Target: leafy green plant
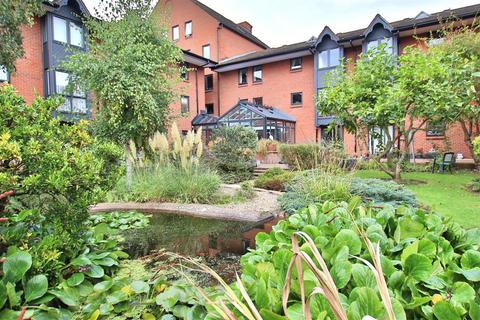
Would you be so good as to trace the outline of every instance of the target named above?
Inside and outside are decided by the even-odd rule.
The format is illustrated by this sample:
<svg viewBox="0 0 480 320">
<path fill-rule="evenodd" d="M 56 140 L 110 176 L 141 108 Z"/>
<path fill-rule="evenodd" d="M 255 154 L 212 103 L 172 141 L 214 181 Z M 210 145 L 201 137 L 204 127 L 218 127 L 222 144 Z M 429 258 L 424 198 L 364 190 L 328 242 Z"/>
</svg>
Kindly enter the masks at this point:
<svg viewBox="0 0 480 320">
<path fill-rule="evenodd" d="M 352 194 L 360 196 L 367 201 L 371 201 L 375 204 L 383 204 L 388 203 L 392 205 L 403 205 L 405 204 L 413 206 L 417 205 L 417 201 L 414 193 L 408 190 L 403 186 L 393 181 L 387 181 L 379 179 L 367 179 L 356 178 L 352 179 L 350 189 Z"/>
<path fill-rule="evenodd" d="M 149 224 L 149 216 L 135 211 L 129 211 L 125 212 L 119 211 L 118 212 L 114 212 L 95 214 L 90 217 L 90 221 L 95 225 L 102 223 L 106 224 L 111 228 L 120 230 L 139 229 L 146 228 Z"/>
<path fill-rule="evenodd" d="M 281 191 L 285 191 L 286 187 L 293 179 L 295 175 L 292 171 L 286 171 L 280 168 L 270 168 L 258 177 L 255 180 L 254 185 L 255 187 L 270 190 Z"/>
<path fill-rule="evenodd" d="M 326 170 L 340 170 L 346 157 L 341 145 L 334 142 L 330 143 L 314 144 L 281 144 L 279 150 L 281 158 L 284 163 L 288 164 L 290 169 L 295 170 L 319 169 Z"/>
<path fill-rule="evenodd" d="M 256 151 L 257 155 L 259 155 L 265 157 L 268 153 L 269 149 L 275 149 L 276 152 L 280 143 L 278 141 L 270 139 L 260 139 L 257 143 Z"/>
<path fill-rule="evenodd" d="M 87 207 L 105 196 L 105 192 L 113 186 L 122 170 L 118 162 L 122 152 L 116 145 L 98 140 L 89 134 L 89 123 L 83 122 L 69 126 L 61 124 L 59 120 L 52 117 L 52 113 L 62 100 L 51 98 L 46 100 L 38 96 L 30 107 L 23 99 L 17 95 L 13 87 L 6 85 L 0 88 L 0 105 L 2 109 L 0 116 L 0 192 L 11 191 L 14 195 L 8 199 L 15 202 L 17 207 L 30 208 L 38 208 L 51 224 L 56 223 L 56 227 L 72 234 L 83 231 L 83 223 L 88 215 Z M 5 199 L 0 199 L 0 212 L 4 209 L 6 203 Z M 74 237 L 69 240 L 73 242 L 80 237 Z M 17 212 L 13 208 L 6 213 Z"/>
<path fill-rule="evenodd" d="M 212 139 L 209 144 L 209 148 L 213 156 L 213 164 L 222 176 L 226 182 L 238 182 L 248 180 L 252 175 L 254 166 L 254 162 L 257 139 L 256 133 L 250 128 L 239 126 L 234 126 L 230 127 L 222 126 L 213 132 Z"/>
<path fill-rule="evenodd" d="M 300 209 L 304 208 L 313 203 L 322 203 L 327 200 L 338 201 L 348 200 L 351 196 L 350 191 L 350 177 L 343 175 L 338 175 L 334 173 L 327 172 L 320 170 L 307 170 L 297 174 L 290 184 L 287 185 L 286 192 L 278 199 L 282 209 L 289 213 L 293 213 Z"/>
<path fill-rule="evenodd" d="M 473 179 L 467 186 L 468 189 L 473 192 L 480 192 L 480 178 L 475 178 L 477 179 Z"/>
<path fill-rule="evenodd" d="M 377 319 L 392 318 L 392 310 L 396 319 L 476 319 L 479 308 L 478 300 L 480 260 L 478 237 L 480 233 L 477 229 L 466 230 L 438 215 L 409 207 L 375 209 L 361 205 L 361 198 L 355 197 L 348 202 L 326 202 L 306 208 L 278 223 L 270 234 L 261 233 L 256 236 L 256 249 L 242 256 L 242 280 L 254 304 L 261 312 L 266 310 L 281 319 L 288 313 L 289 319 L 301 319 L 305 316 L 304 299 L 308 297 L 312 319 L 333 319 L 338 318 L 328 297 L 331 286 L 320 291 L 316 289 L 321 284 L 326 268 L 320 273 L 311 267 L 324 264 L 328 269 L 340 297 L 341 305 L 349 319 L 361 319 L 367 315 Z M 307 268 L 303 267 L 295 272 L 291 269 L 295 264 L 292 259 L 295 255 L 318 261 Z M 283 294 L 287 279 L 292 282 L 287 300 Z M 300 233 L 306 235 L 297 238 L 297 244 L 291 240 Z M 388 297 L 392 302 L 389 310 Z M 383 275 L 384 285 L 380 282 Z"/>
</svg>

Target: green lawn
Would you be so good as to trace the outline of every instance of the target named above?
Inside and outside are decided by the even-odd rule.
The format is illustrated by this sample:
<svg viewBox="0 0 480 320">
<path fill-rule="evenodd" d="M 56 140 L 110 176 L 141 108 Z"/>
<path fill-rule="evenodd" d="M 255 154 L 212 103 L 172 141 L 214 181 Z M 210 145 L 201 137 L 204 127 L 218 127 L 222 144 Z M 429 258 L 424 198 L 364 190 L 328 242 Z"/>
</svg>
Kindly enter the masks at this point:
<svg viewBox="0 0 480 320">
<path fill-rule="evenodd" d="M 465 172 L 450 174 L 437 174 L 412 172 L 402 174 L 402 179 L 410 179 L 421 180 L 427 182 L 426 184 L 412 185 L 405 186 L 414 192 L 420 202 L 428 206 L 435 211 L 446 216 L 451 216 L 456 221 L 467 228 L 476 227 L 480 227 L 480 195 L 474 194 L 465 190 L 465 185 L 475 177 L 479 177 L 480 175 L 475 173 Z M 380 171 L 362 170 L 355 173 L 356 177 L 367 178 L 389 178 L 386 174 Z"/>
</svg>

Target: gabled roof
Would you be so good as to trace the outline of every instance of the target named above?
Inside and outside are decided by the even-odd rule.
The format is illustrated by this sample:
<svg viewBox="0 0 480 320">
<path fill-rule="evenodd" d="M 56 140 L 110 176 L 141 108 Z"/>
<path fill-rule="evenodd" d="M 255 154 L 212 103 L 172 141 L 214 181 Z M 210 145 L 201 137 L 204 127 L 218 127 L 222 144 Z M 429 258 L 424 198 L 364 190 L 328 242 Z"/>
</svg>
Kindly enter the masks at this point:
<svg viewBox="0 0 480 320">
<path fill-rule="evenodd" d="M 238 108 L 246 108 L 261 117 L 269 119 L 277 120 L 281 120 L 291 122 L 296 122 L 296 118 L 279 110 L 275 108 L 270 106 L 258 105 L 250 102 L 244 101 L 240 101 L 217 120 L 220 122 L 225 117 L 229 115 L 232 111 Z"/>
<path fill-rule="evenodd" d="M 310 50 L 313 45 L 313 41 L 303 41 L 305 42 L 294 43 L 296 44 L 287 45 L 276 48 L 270 48 L 265 50 L 252 52 L 251 53 L 239 55 L 237 58 L 233 57 L 219 62 L 216 68 L 221 68 L 227 66 L 236 64 L 248 61 L 254 61 L 277 56 L 281 56 L 290 54 L 298 52 Z"/>
<path fill-rule="evenodd" d="M 70 0 L 43 0 L 43 4 L 49 7 L 52 7 L 57 8 L 61 6 L 63 2 L 67 2 Z M 92 15 L 90 13 L 90 12 L 85 4 L 83 0 L 73 0 L 77 2 L 82 13 L 88 16 Z"/>
<path fill-rule="evenodd" d="M 331 39 L 337 42 L 339 40 L 337 36 L 330 28 L 331 27 L 325 26 L 324 28 L 317 38 L 315 44 L 317 45 L 322 41 L 324 36 L 327 35 L 328 35 L 332 38 Z"/>
<path fill-rule="evenodd" d="M 220 23 L 220 24 L 234 32 L 250 41 L 265 49 L 269 48 L 269 46 L 249 32 L 245 29 L 238 25 L 234 22 L 197 0 L 190 0 L 195 4 Z"/>
<path fill-rule="evenodd" d="M 197 114 L 192 120 L 191 122 L 192 126 L 197 126 L 212 125 L 216 125 L 218 121 L 219 117 L 212 114 L 208 114 L 204 112 Z"/>
<path fill-rule="evenodd" d="M 423 17 L 408 18 L 401 20 L 389 23 L 393 30 L 394 31 L 400 31 L 438 24 L 442 21 L 444 22 L 452 18 L 465 19 L 480 16 L 480 4 L 473 5 L 454 9 L 449 9 L 431 14 L 427 16 Z M 365 35 L 369 28 L 366 28 L 337 34 L 341 42 L 344 42 L 361 38 Z"/>
<path fill-rule="evenodd" d="M 364 38 L 365 37 L 370 33 L 372 32 L 374 27 L 378 24 L 381 24 L 387 30 L 391 32 L 393 29 L 389 22 L 379 14 L 376 14 L 376 15 L 369 25 L 365 30 L 363 34 Z"/>
</svg>

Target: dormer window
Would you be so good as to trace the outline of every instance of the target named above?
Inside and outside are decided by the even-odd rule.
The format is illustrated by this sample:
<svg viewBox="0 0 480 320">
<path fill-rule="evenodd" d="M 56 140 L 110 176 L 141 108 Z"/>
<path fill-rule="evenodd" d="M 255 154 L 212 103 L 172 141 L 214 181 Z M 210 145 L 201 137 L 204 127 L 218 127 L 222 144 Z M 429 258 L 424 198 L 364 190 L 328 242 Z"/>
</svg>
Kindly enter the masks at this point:
<svg viewBox="0 0 480 320">
<path fill-rule="evenodd" d="M 321 51 L 318 55 L 318 68 L 321 69 L 326 68 L 335 67 L 340 65 L 341 59 L 340 48 L 332 48 L 334 49 L 329 49 Z"/>
<path fill-rule="evenodd" d="M 385 50 L 386 50 L 392 54 L 394 54 L 393 38 L 391 37 L 385 37 L 387 38 L 383 38 L 370 41 L 367 44 L 367 51 L 370 50 L 376 50 L 381 44 L 385 44 Z"/>
<path fill-rule="evenodd" d="M 76 23 L 57 17 L 53 17 L 53 39 L 56 41 L 69 44 L 78 47 L 84 47 L 84 34 L 82 26 Z"/>
</svg>

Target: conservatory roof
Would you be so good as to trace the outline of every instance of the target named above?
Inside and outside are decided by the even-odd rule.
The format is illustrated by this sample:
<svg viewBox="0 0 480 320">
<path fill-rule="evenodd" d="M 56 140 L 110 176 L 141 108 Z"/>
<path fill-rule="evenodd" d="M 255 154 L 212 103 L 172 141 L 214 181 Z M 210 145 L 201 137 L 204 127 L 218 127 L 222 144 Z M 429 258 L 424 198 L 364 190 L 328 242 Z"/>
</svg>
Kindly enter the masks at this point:
<svg viewBox="0 0 480 320">
<path fill-rule="evenodd" d="M 228 121 L 226 118 L 236 110 L 242 108 L 248 109 L 260 117 L 269 119 L 274 120 L 281 120 L 291 122 L 296 122 L 296 118 L 279 110 L 275 108 L 270 106 L 258 105 L 250 102 L 244 101 L 239 101 L 238 103 L 218 119 L 219 122 L 223 120 L 224 121 Z"/>
<path fill-rule="evenodd" d="M 212 114 L 207 114 L 206 112 L 202 112 L 198 114 L 192 119 L 192 126 L 215 125 L 216 124 L 217 124 L 219 117 Z"/>
</svg>

